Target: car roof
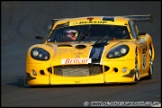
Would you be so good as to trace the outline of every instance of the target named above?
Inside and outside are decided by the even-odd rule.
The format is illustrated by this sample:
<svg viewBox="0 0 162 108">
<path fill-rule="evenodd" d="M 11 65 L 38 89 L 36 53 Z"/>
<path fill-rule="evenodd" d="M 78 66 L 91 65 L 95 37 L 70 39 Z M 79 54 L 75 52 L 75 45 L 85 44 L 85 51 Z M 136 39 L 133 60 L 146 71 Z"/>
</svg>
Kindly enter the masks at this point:
<svg viewBox="0 0 162 108">
<path fill-rule="evenodd" d="M 98 19 L 98 20 L 106 17 L 107 18 L 118 18 L 116 19 L 120 18 L 125 19 L 125 17 L 119 16 L 83 16 L 85 17 L 81 17 L 67 18 L 61 18 L 57 20 L 80 20 L 90 18 Z"/>
<path fill-rule="evenodd" d="M 139 22 L 147 21 L 152 22 L 153 18 L 151 14 L 148 14 L 144 15 L 132 15 L 116 16 L 86 16 L 82 17 L 68 18 L 52 19 L 52 25 L 53 25 L 52 29 L 54 29 L 58 24 L 59 26 L 62 25 L 67 26 L 65 25 L 72 26 L 83 25 L 96 24 L 100 24 L 115 25 L 124 26 L 128 25 L 129 21 L 134 21 L 132 22 L 141 21 Z"/>
<path fill-rule="evenodd" d="M 53 26 L 53 30 L 54 29 L 56 25 L 70 23 L 71 27 L 73 25 L 78 25 L 93 24 L 110 24 L 115 25 L 113 24 L 118 25 L 123 25 L 121 26 L 127 25 L 130 19 L 128 18 L 123 17 L 119 16 L 87 16 L 85 17 L 80 17 L 72 18 L 68 18 L 54 19 L 55 20 L 54 24 L 55 22 L 55 26 Z"/>
<path fill-rule="evenodd" d="M 69 18 L 55 19 L 59 21 L 59 22 L 68 21 L 79 21 L 91 19 L 94 20 L 107 21 L 121 21 L 128 22 L 129 20 L 129 18 L 127 18 L 119 16 L 88 16 L 84 17 L 79 17 L 73 18 Z"/>
</svg>

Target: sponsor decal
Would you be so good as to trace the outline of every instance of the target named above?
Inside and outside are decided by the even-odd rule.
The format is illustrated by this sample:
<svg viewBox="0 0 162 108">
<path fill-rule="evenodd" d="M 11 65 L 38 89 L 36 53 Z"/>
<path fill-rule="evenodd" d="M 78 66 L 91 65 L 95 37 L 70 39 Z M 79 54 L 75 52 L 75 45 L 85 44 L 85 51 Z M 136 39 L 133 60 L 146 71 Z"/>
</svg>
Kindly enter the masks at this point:
<svg viewBox="0 0 162 108">
<path fill-rule="evenodd" d="M 104 16 L 102 20 L 113 21 L 114 21 L 114 17 L 110 17 L 106 16 L 105 17 Z"/>
<path fill-rule="evenodd" d="M 76 83 L 80 83 L 82 81 L 73 81 Z"/>
<path fill-rule="evenodd" d="M 94 21 L 88 20 L 90 21 L 82 21 L 78 23 L 81 24 L 87 24 L 91 23 L 98 24 L 103 24 L 108 22 L 106 21 Z"/>
<path fill-rule="evenodd" d="M 72 23 L 75 25 L 76 25 L 79 23 L 77 22 Z"/>
<path fill-rule="evenodd" d="M 91 58 L 68 58 L 66 59 L 62 59 L 61 63 L 64 64 L 86 64 L 91 63 Z"/>
</svg>

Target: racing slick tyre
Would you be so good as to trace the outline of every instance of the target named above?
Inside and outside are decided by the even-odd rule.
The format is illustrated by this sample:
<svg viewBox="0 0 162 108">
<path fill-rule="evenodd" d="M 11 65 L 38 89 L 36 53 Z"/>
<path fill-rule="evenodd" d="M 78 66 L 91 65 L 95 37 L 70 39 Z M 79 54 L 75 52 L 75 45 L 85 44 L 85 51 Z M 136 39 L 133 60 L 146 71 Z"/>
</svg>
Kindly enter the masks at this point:
<svg viewBox="0 0 162 108">
<path fill-rule="evenodd" d="M 24 87 L 27 88 L 28 88 L 28 86 L 27 81 L 25 76 L 24 81 Z"/>
<path fill-rule="evenodd" d="M 146 79 L 152 79 L 153 67 L 153 62 L 151 58 L 152 58 L 152 52 L 150 48 L 149 50 L 149 60 L 150 58 L 149 64 L 148 77 L 147 75 Z"/>
<path fill-rule="evenodd" d="M 25 75 L 24 82 L 24 87 L 27 88 L 31 88 L 31 86 L 29 86 L 27 80 L 26 76 Z"/>
<path fill-rule="evenodd" d="M 136 66 L 135 71 L 135 75 L 134 82 L 137 83 L 139 79 L 139 75 L 138 66 Z M 137 63 L 136 65 L 138 65 Z"/>
<path fill-rule="evenodd" d="M 139 75 L 138 66 L 137 54 L 136 56 L 135 63 L 135 71 L 134 69 L 135 73 L 134 83 L 137 83 L 139 79 Z"/>
</svg>

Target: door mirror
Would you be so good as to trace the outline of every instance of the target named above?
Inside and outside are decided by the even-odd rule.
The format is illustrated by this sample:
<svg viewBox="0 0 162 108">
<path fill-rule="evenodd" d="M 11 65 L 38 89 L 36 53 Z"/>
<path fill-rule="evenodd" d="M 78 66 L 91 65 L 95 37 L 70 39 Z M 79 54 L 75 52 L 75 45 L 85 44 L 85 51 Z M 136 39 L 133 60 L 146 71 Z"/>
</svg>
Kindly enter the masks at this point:
<svg viewBox="0 0 162 108">
<path fill-rule="evenodd" d="M 138 35 L 146 35 L 146 32 L 139 32 Z"/>
<path fill-rule="evenodd" d="M 51 30 L 52 29 L 52 25 L 49 25 L 48 28 L 48 30 Z"/>
<path fill-rule="evenodd" d="M 45 38 L 42 36 L 35 36 L 35 39 L 40 39 L 41 40 Z"/>
</svg>

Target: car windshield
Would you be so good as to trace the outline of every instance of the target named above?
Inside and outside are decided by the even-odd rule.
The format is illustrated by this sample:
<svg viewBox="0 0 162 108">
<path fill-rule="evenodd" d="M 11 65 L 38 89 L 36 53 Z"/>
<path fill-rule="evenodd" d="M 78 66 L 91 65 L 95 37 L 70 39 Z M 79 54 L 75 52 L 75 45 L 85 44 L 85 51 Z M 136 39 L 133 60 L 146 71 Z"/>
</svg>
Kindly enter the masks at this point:
<svg viewBox="0 0 162 108">
<path fill-rule="evenodd" d="M 107 36 L 112 39 L 130 39 L 130 37 L 126 26 L 109 25 L 80 25 L 78 26 L 79 25 L 75 26 L 62 27 L 54 29 L 51 34 L 47 41 L 50 42 L 60 42 L 83 41 L 97 41 L 102 39 L 106 36 Z M 67 38 L 67 37 L 72 37 L 68 39 Z"/>
</svg>

